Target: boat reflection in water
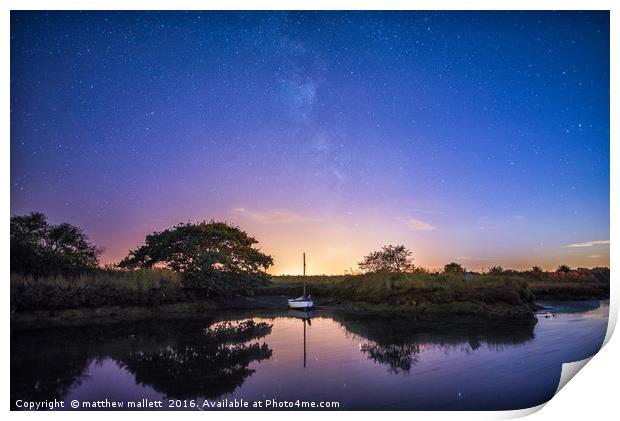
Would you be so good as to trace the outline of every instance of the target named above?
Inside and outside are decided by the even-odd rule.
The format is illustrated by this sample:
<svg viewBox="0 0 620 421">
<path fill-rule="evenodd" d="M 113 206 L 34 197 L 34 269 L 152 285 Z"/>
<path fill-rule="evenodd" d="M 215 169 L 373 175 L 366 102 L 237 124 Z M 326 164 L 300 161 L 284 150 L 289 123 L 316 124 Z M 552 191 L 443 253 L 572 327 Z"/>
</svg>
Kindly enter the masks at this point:
<svg viewBox="0 0 620 421">
<path fill-rule="evenodd" d="M 494 319 L 458 317 L 446 318 L 417 318 L 404 315 L 285 310 L 277 312 L 231 312 L 193 319 L 142 322 L 112 325 L 17 331 L 11 332 L 11 400 L 39 401 L 57 399 L 67 402 L 73 399 L 94 401 L 103 399 L 118 400 L 213 399 L 338 401 L 341 409 L 516 409 L 541 404 L 552 396 L 558 383 L 563 362 L 579 360 L 591 356 L 600 348 L 606 331 L 608 304 L 580 313 L 554 313 L 554 318 Z"/>
<path fill-rule="evenodd" d="M 289 316 L 301 319 L 303 322 L 303 367 L 306 367 L 307 348 L 306 339 L 307 335 L 306 330 L 306 324 L 311 325 L 311 319 L 313 315 L 313 311 L 289 310 L 288 313 Z"/>
</svg>

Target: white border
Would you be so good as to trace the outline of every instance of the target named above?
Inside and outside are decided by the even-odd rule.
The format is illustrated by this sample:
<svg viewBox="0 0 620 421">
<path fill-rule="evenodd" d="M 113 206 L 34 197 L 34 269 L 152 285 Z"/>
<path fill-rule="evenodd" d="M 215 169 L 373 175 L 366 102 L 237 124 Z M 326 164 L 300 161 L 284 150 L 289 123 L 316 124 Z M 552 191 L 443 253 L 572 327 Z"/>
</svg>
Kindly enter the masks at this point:
<svg viewBox="0 0 620 421">
<path fill-rule="evenodd" d="M 331 0 L 301 1 L 269 0 L 260 1 L 236 0 L 221 1 L 171 0 L 53 0 L 6 0 L 2 2 L 2 15 L 0 37 L 2 64 L 2 82 L 0 92 L 4 100 L 1 105 L 4 136 L 0 145 L 0 172 L 3 181 L 0 185 L 2 196 L 2 212 L 5 223 L 0 227 L 0 264 L 3 269 L 5 284 L 3 299 L 4 307 L 8 313 L 10 299 L 8 291 L 9 267 L 10 167 L 10 115 L 9 104 L 10 76 L 10 10 L 141 10 L 208 9 L 231 10 L 301 10 L 305 9 L 326 10 L 366 9 L 371 10 L 389 9 L 406 10 L 611 10 L 611 115 L 617 117 L 619 93 L 618 76 L 620 71 L 619 60 L 620 54 L 618 38 L 620 27 L 619 2 L 610 0 L 568 0 L 528 1 L 453 0 L 421 1 L 390 0 L 376 1 Z M 607 418 L 617 410 L 615 388 L 619 365 L 614 355 L 619 351 L 618 339 L 609 341 L 617 320 L 618 306 L 618 290 L 612 280 L 610 315 L 605 347 L 588 364 L 589 368 L 579 374 L 579 380 L 571 382 L 539 412 L 532 417 L 555 417 L 569 420 Z M 537 412 L 542 406 L 518 411 L 486 412 L 392 412 L 386 415 L 392 419 L 409 419 L 413 417 L 440 419 L 458 418 L 468 420 L 516 418 Z M 188 412 L 185 417 L 233 418 L 238 419 L 249 417 L 267 418 L 271 420 L 288 420 L 293 416 L 324 417 L 336 414 L 291 413 L 287 412 L 267 413 L 212 412 L 208 414 L 197 412 Z M 619 192 L 618 177 L 620 169 L 618 157 L 618 127 L 611 117 L 611 138 L 617 141 L 611 143 L 611 192 Z M 615 241 L 619 238 L 616 220 L 611 218 L 610 245 L 611 278 L 616 280 L 618 272 L 616 263 L 620 261 Z M 38 416 L 77 419 L 83 417 L 85 413 L 75 412 L 37 413 L 11 412 L 10 416 L 21 419 Z M 165 419 L 171 415 L 164 412 L 124 413 L 113 415 L 124 418 L 147 417 L 151 419 Z M 373 419 L 382 414 L 375 412 L 358 412 L 354 413 L 338 413 L 339 417 L 353 416 L 363 419 Z M 9 376 L 5 376 L 1 388 L 5 410 L 9 411 Z M 0 351 L 7 373 L 10 366 L 9 347 L 4 345 Z M 611 195 L 611 215 L 620 215 L 620 208 L 617 195 Z M 88 414 L 95 419 L 103 419 L 111 415 L 102 411 Z M 4 338 L 9 338 L 10 325 L 7 317 L 4 322 Z"/>
</svg>

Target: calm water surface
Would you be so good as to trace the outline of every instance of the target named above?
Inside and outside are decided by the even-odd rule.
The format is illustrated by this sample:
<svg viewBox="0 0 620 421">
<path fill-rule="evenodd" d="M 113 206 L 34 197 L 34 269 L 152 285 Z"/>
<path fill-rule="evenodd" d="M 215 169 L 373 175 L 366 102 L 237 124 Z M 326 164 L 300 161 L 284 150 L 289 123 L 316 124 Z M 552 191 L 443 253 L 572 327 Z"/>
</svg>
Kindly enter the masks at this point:
<svg viewBox="0 0 620 421">
<path fill-rule="evenodd" d="M 517 409 L 537 405 L 551 398 L 559 381 L 562 363 L 583 359 L 597 353 L 607 332 L 608 302 L 545 304 L 552 314 L 517 320 L 492 320 L 466 317 L 422 319 L 402 316 L 315 311 L 309 322 L 303 313 L 285 311 L 273 313 L 229 313 L 177 321 L 156 321 L 109 326 L 53 329 L 11 333 L 11 402 L 19 399 L 33 401 L 60 399 L 68 403 L 72 400 L 95 401 L 104 399 L 119 401 L 190 399 L 215 401 L 241 399 L 251 402 L 268 399 L 283 401 L 337 401 L 341 409 L 418 409 L 422 410 Z"/>
</svg>

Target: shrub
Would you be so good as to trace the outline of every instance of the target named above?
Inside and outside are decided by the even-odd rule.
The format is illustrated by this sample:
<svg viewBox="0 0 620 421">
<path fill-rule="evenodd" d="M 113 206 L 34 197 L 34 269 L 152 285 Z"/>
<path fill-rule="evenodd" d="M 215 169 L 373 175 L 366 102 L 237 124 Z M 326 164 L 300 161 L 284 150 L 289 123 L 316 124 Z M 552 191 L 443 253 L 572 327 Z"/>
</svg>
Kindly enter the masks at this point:
<svg viewBox="0 0 620 421">
<path fill-rule="evenodd" d="M 448 274 L 452 273 L 453 274 L 461 274 L 465 272 L 465 270 L 461 264 L 454 262 L 452 262 L 445 265 L 443 271 L 444 273 Z"/>
<path fill-rule="evenodd" d="M 556 272 L 567 273 L 571 272 L 569 271 L 571 270 L 569 266 L 565 265 L 560 265 L 556 270 Z"/>
<path fill-rule="evenodd" d="M 490 274 L 500 274 L 504 272 L 504 271 L 503 267 L 499 266 L 494 266 L 490 268 L 488 272 Z"/>
</svg>

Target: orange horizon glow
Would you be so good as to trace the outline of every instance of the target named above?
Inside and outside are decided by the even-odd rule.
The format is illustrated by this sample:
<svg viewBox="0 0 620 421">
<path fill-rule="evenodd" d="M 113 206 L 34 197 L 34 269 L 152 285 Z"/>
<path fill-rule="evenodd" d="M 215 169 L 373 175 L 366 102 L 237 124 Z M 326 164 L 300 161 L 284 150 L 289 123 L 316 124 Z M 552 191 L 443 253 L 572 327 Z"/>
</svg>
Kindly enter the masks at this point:
<svg viewBox="0 0 620 421">
<path fill-rule="evenodd" d="M 370 252 L 389 244 L 403 244 L 413 252 L 414 265 L 438 272 L 448 262 L 457 262 L 469 270 L 483 272 L 494 266 L 501 266 L 505 269 L 525 270 L 538 265 L 544 270 L 553 271 L 563 263 L 573 268 L 609 267 L 609 240 L 589 240 L 568 244 L 560 243 L 545 247 L 535 243 L 530 251 L 525 247 L 514 251 L 508 241 L 505 245 L 493 244 L 494 253 L 490 253 L 477 243 L 474 248 L 487 252 L 477 256 L 466 252 L 464 247 L 456 246 L 454 239 L 433 221 L 413 224 L 406 218 L 394 218 L 390 221 L 380 215 L 364 214 L 357 218 L 349 215 L 341 220 L 319 215 L 309 216 L 299 212 L 286 211 L 281 209 L 264 212 L 251 211 L 244 208 L 233 208 L 224 219 L 239 227 L 258 240 L 257 248 L 274 258 L 274 264 L 267 272 L 273 275 L 302 275 L 302 253 L 306 253 L 306 275 L 340 275 L 358 271 L 358 262 Z M 145 236 L 155 230 L 143 226 L 140 230 L 126 232 L 127 236 L 118 242 L 127 246 L 103 251 L 102 263 L 117 263 L 131 250 L 142 245 Z M 161 226 L 157 230 L 170 227 L 175 223 Z M 187 220 L 198 221 L 204 219 L 194 217 Z"/>
</svg>

